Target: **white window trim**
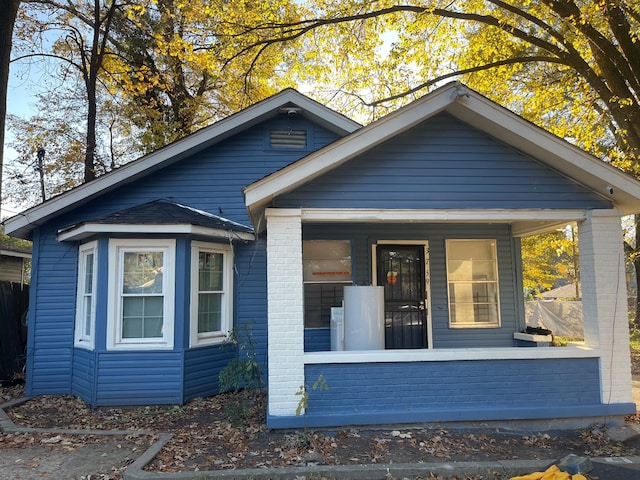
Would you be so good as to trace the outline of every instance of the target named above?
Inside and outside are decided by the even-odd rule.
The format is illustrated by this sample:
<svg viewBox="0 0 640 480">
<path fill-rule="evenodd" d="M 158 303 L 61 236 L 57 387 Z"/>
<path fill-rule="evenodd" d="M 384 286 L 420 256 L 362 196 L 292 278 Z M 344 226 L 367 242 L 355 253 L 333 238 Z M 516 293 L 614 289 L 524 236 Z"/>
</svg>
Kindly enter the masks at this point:
<svg viewBox="0 0 640 480">
<path fill-rule="evenodd" d="M 190 320 L 190 347 L 196 347 L 221 343 L 227 339 L 232 328 L 233 320 L 233 287 L 234 269 L 233 248 L 229 245 L 193 241 L 191 245 Z M 199 292 L 198 263 L 200 252 L 218 253 L 223 254 L 223 291 L 221 305 L 221 331 L 198 333 L 198 296 Z"/>
<path fill-rule="evenodd" d="M 497 244 L 497 240 L 490 238 L 468 238 L 466 239 L 452 238 L 445 240 L 445 266 L 447 274 L 446 280 L 447 286 L 447 301 L 449 313 L 449 327 L 453 329 L 471 329 L 494 328 L 501 328 L 500 292 L 499 271 Z M 473 242 L 482 241 L 493 242 L 493 250 L 496 273 L 496 278 L 495 282 L 496 286 L 497 316 L 497 322 L 451 322 L 451 297 L 449 277 L 449 244 L 451 241 L 462 242 L 466 241 Z"/>
<path fill-rule="evenodd" d="M 107 350 L 140 350 L 173 349 L 174 345 L 175 311 L 175 252 L 176 242 L 172 239 L 110 239 L 109 244 L 108 303 L 107 314 Z M 163 337 L 159 339 L 122 339 L 122 321 L 121 317 L 122 307 L 121 283 L 122 271 L 121 259 L 125 251 L 160 251 L 164 252 L 163 271 Z"/>
<path fill-rule="evenodd" d="M 95 325 L 96 307 L 97 285 L 97 259 L 98 245 L 97 241 L 92 241 L 79 246 L 78 255 L 77 289 L 76 296 L 76 312 L 74 342 L 74 346 L 93 350 L 95 343 Z M 86 313 L 84 309 L 85 284 L 86 274 L 86 258 L 93 253 L 93 264 L 92 287 L 91 300 L 90 335 L 85 335 L 86 323 Z"/>
</svg>

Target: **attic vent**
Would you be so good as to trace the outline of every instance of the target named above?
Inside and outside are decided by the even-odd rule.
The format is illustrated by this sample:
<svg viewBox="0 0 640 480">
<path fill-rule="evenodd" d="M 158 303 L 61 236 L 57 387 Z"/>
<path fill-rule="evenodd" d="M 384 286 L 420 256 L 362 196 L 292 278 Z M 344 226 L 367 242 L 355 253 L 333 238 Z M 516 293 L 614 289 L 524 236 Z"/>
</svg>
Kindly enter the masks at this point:
<svg viewBox="0 0 640 480">
<path fill-rule="evenodd" d="M 302 149 L 306 148 L 307 133 L 306 130 L 290 130 L 278 129 L 270 131 L 270 144 L 271 148 L 280 149 Z"/>
</svg>

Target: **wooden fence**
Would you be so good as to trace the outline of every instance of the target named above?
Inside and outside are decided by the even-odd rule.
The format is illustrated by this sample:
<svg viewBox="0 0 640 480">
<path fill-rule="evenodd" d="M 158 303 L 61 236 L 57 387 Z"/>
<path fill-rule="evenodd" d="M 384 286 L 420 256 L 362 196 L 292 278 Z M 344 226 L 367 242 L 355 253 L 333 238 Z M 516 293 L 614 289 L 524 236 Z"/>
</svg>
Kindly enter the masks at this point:
<svg viewBox="0 0 640 480">
<path fill-rule="evenodd" d="M 24 284 L 9 282 L 0 282 L 0 383 L 12 379 L 23 372 L 26 356 L 26 339 L 27 335 L 26 318 L 29 296 L 29 286 Z"/>
</svg>

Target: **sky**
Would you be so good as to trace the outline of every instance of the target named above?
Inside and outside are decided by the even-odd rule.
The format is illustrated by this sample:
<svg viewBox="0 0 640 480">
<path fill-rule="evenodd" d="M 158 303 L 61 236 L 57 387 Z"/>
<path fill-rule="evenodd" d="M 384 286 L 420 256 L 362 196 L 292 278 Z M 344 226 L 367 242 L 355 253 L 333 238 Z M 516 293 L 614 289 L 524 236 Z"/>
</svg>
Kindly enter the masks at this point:
<svg viewBox="0 0 640 480">
<path fill-rule="evenodd" d="M 23 118 L 28 118 L 38 113 L 37 98 L 37 85 L 45 80 L 46 71 L 41 68 L 36 64 L 26 65 L 19 62 L 11 62 L 9 80 L 7 92 L 7 114 L 18 115 Z M 7 146 L 16 139 L 13 133 L 7 129 L 5 133 L 4 165 L 3 174 L 3 193 L 8 182 L 7 175 L 7 168 L 17 157 L 17 152 Z M 0 219 L 4 219 L 17 214 L 29 207 L 12 202 L 11 198 L 7 198 L 2 201 Z M 34 161 L 36 160 L 34 151 Z"/>
<path fill-rule="evenodd" d="M 34 97 L 29 91 L 26 81 L 18 77 L 15 72 L 15 63 L 10 66 L 10 75 L 7 96 L 7 114 L 15 114 L 25 117 L 29 117 L 35 113 Z M 2 202 L 2 210 L 0 213 L 0 218 L 6 218 L 14 215 L 24 210 L 24 207 L 13 203 L 9 197 Z M 5 141 L 4 160 L 5 168 L 3 173 L 6 174 L 6 165 L 10 164 L 16 157 L 16 152 L 12 149 L 8 148 L 7 144 L 14 140 L 13 133 L 7 130 L 5 133 Z M 3 185 L 7 183 L 6 176 L 3 174 Z"/>
</svg>

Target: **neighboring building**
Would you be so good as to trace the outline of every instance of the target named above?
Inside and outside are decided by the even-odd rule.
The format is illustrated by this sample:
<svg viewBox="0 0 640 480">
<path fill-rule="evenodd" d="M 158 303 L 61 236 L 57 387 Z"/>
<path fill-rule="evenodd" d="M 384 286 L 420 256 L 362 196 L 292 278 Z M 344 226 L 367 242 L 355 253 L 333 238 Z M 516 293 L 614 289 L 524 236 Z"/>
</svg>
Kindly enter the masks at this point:
<svg viewBox="0 0 640 480">
<path fill-rule="evenodd" d="M 29 262 L 31 258 L 31 252 L 25 249 L 21 249 L 0 245 L 0 282 L 5 281 L 20 283 L 28 283 L 29 279 Z"/>
<path fill-rule="evenodd" d="M 557 420 L 556 426 L 621 421 L 636 408 L 632 401 L 621 216 L 640 212 L 640 182 L 537 127 L 459 83 L 451 83 L 364 128 L 293 90 L 286 90 L 194 134 L 6 221 L 7 234 L 34 240 L 27 371 L 27 394 L 75 394 L 95 406 L 183 402 L 218 392 L 218 372 L 243 350 L 224 341 L 229 329 L 250 329 L 259 359 L 268 367 L 268 425 L 274 428 L 434 421 Z M 522 348 L 513 336 L 525 328 L 520 238 L 570 224 L 578 224 L 585 346 Z M 295 416 L 300 385 L 311 385 L 322 374 L 330 390 L 310 392 L 305 418 Z M 339 306 L 345 296 L 344 341 L 337 337 L 339 315 L 331 316 L 331 307 Z"/>
</svg>

